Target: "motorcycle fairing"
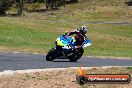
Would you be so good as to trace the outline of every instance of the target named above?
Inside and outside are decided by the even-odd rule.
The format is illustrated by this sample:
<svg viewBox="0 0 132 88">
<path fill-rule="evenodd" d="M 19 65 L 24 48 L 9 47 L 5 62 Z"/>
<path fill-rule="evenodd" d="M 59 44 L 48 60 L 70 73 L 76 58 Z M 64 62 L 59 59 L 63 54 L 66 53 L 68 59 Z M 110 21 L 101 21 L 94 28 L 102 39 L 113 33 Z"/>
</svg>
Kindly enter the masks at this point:
<svg viewBox="0 0 132 88">
<path fill-rule="evenodd" d="M 65 46 L 70 46 L 68 45 L 72 44 L 73 39 L 71 38 L 73 37 L 67 37 L 64 35 L 60 36 L 59 39 L 58 37 L 56 41 L 58 46 L 64 47 Z"/>
<path fill-rule="evenodd" d="M 86 39 L 84 43 L 83 48 L 84 48 L 91 45 L 91 43 L 90 39 Z"/>
</svg>

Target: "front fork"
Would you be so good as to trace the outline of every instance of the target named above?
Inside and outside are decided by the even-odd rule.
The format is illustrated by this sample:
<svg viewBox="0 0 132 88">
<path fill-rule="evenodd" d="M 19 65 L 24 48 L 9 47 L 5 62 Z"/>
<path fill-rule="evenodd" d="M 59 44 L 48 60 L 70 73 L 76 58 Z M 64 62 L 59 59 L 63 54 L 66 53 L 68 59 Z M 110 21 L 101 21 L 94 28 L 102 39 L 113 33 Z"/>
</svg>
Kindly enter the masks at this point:
<svg viewBox="0 0 132 88">
<path fill-rule="evenodd" d="M 56 45 L 55 49 L 56 48 L 55 54 L 56 53 L 57 58 L 58 57 L 62 56 L 62 47 L 57 45 Z"/>
</svg>

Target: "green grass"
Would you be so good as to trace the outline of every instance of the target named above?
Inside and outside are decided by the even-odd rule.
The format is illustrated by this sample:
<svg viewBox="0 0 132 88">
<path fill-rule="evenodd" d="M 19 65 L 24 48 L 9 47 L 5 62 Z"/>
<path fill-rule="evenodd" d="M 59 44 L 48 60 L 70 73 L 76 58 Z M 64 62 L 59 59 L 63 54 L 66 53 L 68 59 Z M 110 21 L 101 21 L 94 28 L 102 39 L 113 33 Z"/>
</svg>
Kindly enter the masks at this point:
<svg viewBox="0 0 132 88">
<path fill-rule="evenodd" d="M 124 3 L 123 6 L 121 2 L 125 0 L 110 0 L 108 5 L 107 2 L 109 0 L 103 0 L 103 1 L 99 3 L 95 2 L 97 0 L 93 0 L 93 3 L 92 1 L 88 2 L 81 2 L 77 4 L 72 4 L 68 5 L 65 7 L 61 7 L 60 10 L 44 12 L 45 13 L 36 13 L 38 12 L 30 13 L 24 12 L 25 15 L 21 17 L 1 17 L 0 20 L 0 50 L 11 51 L 31 52 L 40 53 L 44 53 L 46 54 L 53 46 L 54 48 L 54 43 L 57 37 L 62 34 L 66 32 L 68 30 L 73 30 L 84 24 L 89 27 L 89 30 L 88 35 L 92 42 L 91 46 L 85 49 L 85 54 L 83 55 L 102 56 L 106 56 L 127 57 L 132 57 L 132 25 L 128 25 L 106 24 L 102 24 L 86 23 L 89 22 L 105 21 L 124 22 L 130 22 L 132 21 L 131 16 L 132 13 L 130 12 L 128 7 L 125 7 Z"/>
<path fill-rule="evenodd" d="M 46 22 L 43 20 L 42 20 L 39 22 L 33 21 L 28 24 L 27 22 L 27 24 L 23 22 L 24 20 L 20 22 L 16 22 L 18 21 L 21 19 L 19 18 L 16 19 L 15 22 L 10 22 L 9 20 L 13 20 L 15 18 L 1 18 L 8 20 L 5 25 L 5 23 L 0 23 L 0 45 L 5 47 L 9 47 L 9 51 L 11 46 L 12 47 L 19 50 L 20 48 L 23 52 L 25 50 L 33 52 L 46 53 L 54 46 L 55 39 L 60 35 L 70 28 L 70 30 L 77 27 L 76 23 L 73 22 L 74 25 L 71 26 L 71 24 L 66 22 L 62 23 L 62 22 L 55 23 L 57 22 Z M 88 34 L 90 39 L 92 40 L 92 46 L 89 46 L 91 47 L 85 49 L 85 55 L 107 56 L 117 56 L 132 57 L 132 35 L 132 29 L 131 31 L 132 26 L 119 25 L 103 24 L 90 24 L 92 25 L 87 25 L 90 29 Z"/>
<path fill-rule="evenodd" d="M 93 45 L 90 47 L 91 51 L 86 52 L 89 53 L 95 53 L 95 55 L 102 55 L 103 52 L 103 55 L 108 56 L 121 56 L 132 57 L 131 55 L 132 49 L 132 35 L 131 37 L 132 33 L 132 29 L 131 31 L 132 26 L 111 25 L 106 25 L 102 24 L 104 25 L 94 25 L 95 27 L 95 29 L 93 29 L 91 28 L 90 32 L 91 32 L 90 36 L 93 41 Z"/>
</svg>

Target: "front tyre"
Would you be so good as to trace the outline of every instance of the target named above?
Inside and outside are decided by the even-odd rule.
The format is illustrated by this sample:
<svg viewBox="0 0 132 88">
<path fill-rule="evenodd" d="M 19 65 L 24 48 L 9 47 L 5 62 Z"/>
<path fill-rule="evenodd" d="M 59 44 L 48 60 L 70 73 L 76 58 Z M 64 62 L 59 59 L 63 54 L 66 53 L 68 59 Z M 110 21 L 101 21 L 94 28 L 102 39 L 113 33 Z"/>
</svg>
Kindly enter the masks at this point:
<svg viewBox="0 0 132 88">
<path fill-rule="evenodd" d="M 46 60 L 48 61 L 52 61 L 56 58 L 54 54 L 55 54 L 55 49 L 53 47 L 48 53 L 46 56 Z"/>
</svg>

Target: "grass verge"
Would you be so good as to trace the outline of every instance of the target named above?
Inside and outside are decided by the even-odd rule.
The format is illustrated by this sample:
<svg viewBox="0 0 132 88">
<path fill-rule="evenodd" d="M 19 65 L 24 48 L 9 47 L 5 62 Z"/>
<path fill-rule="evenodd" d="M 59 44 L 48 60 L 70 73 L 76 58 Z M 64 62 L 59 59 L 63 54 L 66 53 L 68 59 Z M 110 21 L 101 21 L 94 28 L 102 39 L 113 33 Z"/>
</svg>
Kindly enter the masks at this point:
<svg viewBox="0 0 132 88">
<path fill-rule="evenodd" d="M 15 51 L 26 52 L 43 53 L 47 53 L 53 46 L 54 48 L 54 43 L 57 37 L 62 34 L 66 32 L 68 30 L 70 31 L 81 26 L 81 25 L 85 25 L 89 27 L 88 35 L 92 42 L 92 46 L 89 46 L 91 47 L 85 49 L 85 55 L 100 56 L 106 56 L 127 57 L 132 57 L 132 26 L 131 19 L 132 17 L 131 8 L 125 5 L 126 0 L 109 0 L 111 1 L 105 0 L 100 1 L 94 0 L 90 1 L 92 0 L 84 1 L 86 0 L 81 0 L 80 3 L 74 4 L 70 4 L 65 7 L 61 7 L 60 10 L 44 12 L 45 13 L 40 13 L 36 12 L 32 13 L 24 12 L 25 16 L 19 17 L 0 17 L 0 51 Z M 108 23 L 101 24 L 95 23 L 98 22 L 109 22 L 107 21 L 114 22 L 120 22 L 129 23 L 127 24 L 106 24 Z"/>
</svg>

